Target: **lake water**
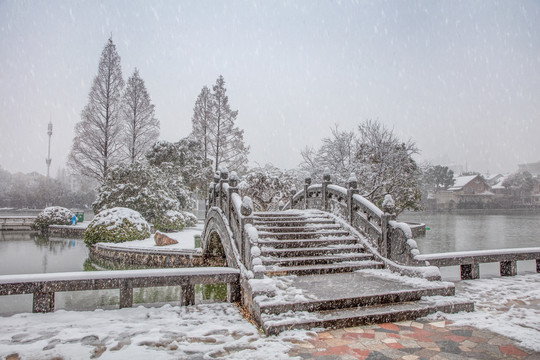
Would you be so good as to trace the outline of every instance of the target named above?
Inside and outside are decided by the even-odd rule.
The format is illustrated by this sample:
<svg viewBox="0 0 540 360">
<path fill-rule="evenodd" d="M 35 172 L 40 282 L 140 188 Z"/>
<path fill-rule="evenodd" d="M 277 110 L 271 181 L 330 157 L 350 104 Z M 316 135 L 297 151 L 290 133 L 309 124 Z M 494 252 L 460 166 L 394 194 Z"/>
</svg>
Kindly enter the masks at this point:
<svg viewBox="0 0 540 360">
<path fill-rule="evenodd" d="M 481 212 L 469 211 L 465 212 L 445 213 L 404 213 L 399 216 L 399 220 L 426 223 L 426 235 L 415 239 L 422 254 L 447 252 L 494 249 L 513 248 L 540 247 L 540 213 L 535 213 L 519 211 L 505 211 Z M 480 277 L 499 276 L 499 263 L 480 264 Z M 459 280 L 459 267 L 440 268 L 443 278 L 447 280 Z M 535 261 L 519 261 L 518 266 L 518 274 L 536 270 Z"/>
</svg>

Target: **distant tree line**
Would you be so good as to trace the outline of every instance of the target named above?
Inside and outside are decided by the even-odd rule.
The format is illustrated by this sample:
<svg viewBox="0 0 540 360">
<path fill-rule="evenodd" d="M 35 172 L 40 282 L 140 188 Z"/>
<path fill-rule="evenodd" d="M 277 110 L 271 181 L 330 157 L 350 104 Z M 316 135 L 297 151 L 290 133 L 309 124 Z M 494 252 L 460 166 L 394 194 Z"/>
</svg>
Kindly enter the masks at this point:
<svg viewBox="0 0 540 360">
<path fill-rule="evenodd" d="M 50 178 L 48 179 L 44 176 L 35 172 L 27 174 L 18 173 L 12 174 L 0 167 L 0 204 L 0 208 L 29 209 L 41 209 L 50 205 L 56 205 L 68 208 L 90 208 L 96 196 L 95 189 L 95 184 L 91 184 L 88 180 L 83 179 L 73 188 L 64 176 L 56 179 Z"/>
</svg>

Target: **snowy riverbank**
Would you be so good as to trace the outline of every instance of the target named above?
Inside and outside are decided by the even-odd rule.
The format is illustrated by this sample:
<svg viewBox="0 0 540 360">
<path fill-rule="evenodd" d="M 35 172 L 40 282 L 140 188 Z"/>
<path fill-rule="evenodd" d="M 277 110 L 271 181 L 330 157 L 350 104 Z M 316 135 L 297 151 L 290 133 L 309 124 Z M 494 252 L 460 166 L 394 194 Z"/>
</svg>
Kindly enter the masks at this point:
<svg viewBox="0 0 540 360">
<path fill-rule="evenodd" d="M 59 311 L 48 314 L 19 314 L 0 319 L 0 358 L 17 352 L 24 359 L 52 358 L 59 355 L 66 359 L 88 358 L 94 354 L 101 354 L 101 359 L 176 359 L 180 358 L 261 359 L 289 359 L 287 352 L 301 339 L 308 338 L 310 331 L 294 331 L 271 337 L 262 336 L 253 325 L 243 318 L 235 304 L 220 303 L 187 307 L 175 307 L 168 305 L 158 308 L 146 308 L 142 307 L 116 310 L 98 310 L 89 312 Z M 462 313 L 443 316 L 460 326 L 473 326 L 516 339 L 516 344 L 540 352 L 540 274 L 532 273 L 513 277 L 485 279 L 458 282 L 457 287 L 457 296 L 474 300 L 476 304 L 476 311 L 472 313 Z"/>
</svg>

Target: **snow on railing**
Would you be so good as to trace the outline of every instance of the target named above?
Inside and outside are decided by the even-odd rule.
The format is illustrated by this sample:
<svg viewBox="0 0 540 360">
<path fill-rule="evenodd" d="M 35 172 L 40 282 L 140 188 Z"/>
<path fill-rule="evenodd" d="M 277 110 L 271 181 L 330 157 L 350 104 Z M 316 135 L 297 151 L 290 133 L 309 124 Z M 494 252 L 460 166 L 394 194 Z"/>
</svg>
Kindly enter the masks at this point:
<svg viewBox="0 0 540 360">
<path fill-rule="evenodd" d="M 394 213 L 395 202 L 388 193 L 383 203 L 383 211 L 370 201 L 358 193 L 358 181 L 355 174 L 351 174 L 347 184 L 347 188 L 330 183 L 330 175 L 325 173 L 322 184 L 311 184 L 311 178 L 306 178 L 303 190 L 295 191 L 283 209 L 301 208 L 305 209 L 316 208 L 329 212 L 346 220 L 348 224 L 365 235 L 378 250 L 382 256 L 407 265 L 425 265 L 413 258 L 419 253 L 416 243 L 413 239 L 411 228 L 408 224 L 396 221 Z"/>
</svg>

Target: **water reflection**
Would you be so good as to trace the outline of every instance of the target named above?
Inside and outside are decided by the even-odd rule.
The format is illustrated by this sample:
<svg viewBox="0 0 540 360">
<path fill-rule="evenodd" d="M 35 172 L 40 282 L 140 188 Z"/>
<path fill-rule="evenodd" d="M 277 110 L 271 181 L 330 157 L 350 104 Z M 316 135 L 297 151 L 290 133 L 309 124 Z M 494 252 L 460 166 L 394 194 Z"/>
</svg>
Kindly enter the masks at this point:
<svg viewBox="0 0 540 360">
<path fill-rule="evenodd" d="M 84 262 L 88 257 L 88 250 L 82 239 L 70 239 L 54 237 L 48 237 L 40 235 L 34 232 L 0 232 L 0 275 L 15 274 L 42 273 L 59 272 L 82 271 Z"/>
</svg>

